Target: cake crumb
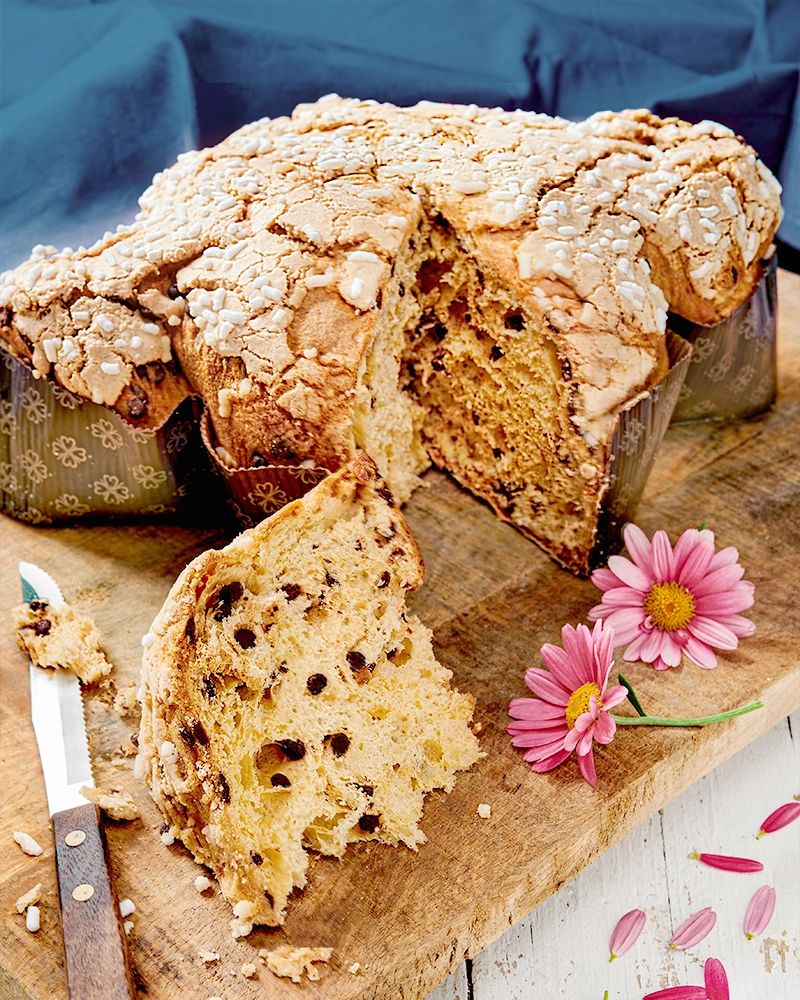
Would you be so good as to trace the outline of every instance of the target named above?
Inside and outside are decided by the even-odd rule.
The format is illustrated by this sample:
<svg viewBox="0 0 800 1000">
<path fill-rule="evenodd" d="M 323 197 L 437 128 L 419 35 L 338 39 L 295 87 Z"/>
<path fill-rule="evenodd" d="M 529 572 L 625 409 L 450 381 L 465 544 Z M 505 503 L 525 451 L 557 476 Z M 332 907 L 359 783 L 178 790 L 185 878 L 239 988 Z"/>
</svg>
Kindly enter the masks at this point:
<svg viewBox="0 0 800 1000">
<path fill-rule="evenodd" d="M 30 906 L 38 903 L 41 898 L 42 892 L 42 883 L 37 883 L 34 887 L 16 901 L 16 909 L 17 913 L 22 914 Z"/>
<path fill-rule="evenodd" d="M 119 908 L 120 914 L 123 919 L 128 917 L 135 912 L 136 908 L 134 903 L 129 898 L 125 898 L 119 902 Z"/>
<path fill-rule="evenodd" d="M 134 926 L 134 922 L 130 920 L 126 920 L 123 924 L 123 929 L 127 937 L 129 935 Z"/>
<path fill-rule="evenodd" d="M 31 933 L 37 933 L 40 928 L 40 911 L 38 906 L 32 905 L 26 909 L 26 929 Z"/>
<path fill-rule="evenodd" d="M 37 856 L 42 855 L 43 851 L 39 844 L 27 833 L 18 831 L 13 831 L 13 838 L 25 853 L 31 856 Z"/>
<path fill-rule="evenodd" d="M 97 805 L 110 819 L 129 821 L 139 817 L 138 808 L 130 794 L 120 789 L 104 789 L 86 786 L 82 786 L 80 792 L 83 797 Z"/>
<path fill-rule="evenodd" d="M 194 885 L 197 891 L 201 893 L 212 887 L 212 881 L 203 875 L 198 875 L 194 881 Z"/>
<path fill-rule="evenodd" d="M 198 954 L 203 964 L 211 964 L 219 961 L 220 957 L 218 953 L 199 949 Z"/>
<path fill-rule="evenodd" d="M 86 684 L 92 684 L 109 675 L 112 667 L 101 647 L 102 637 L 91 619 L 77 614 L 66 604 L 57 610 L 45 599 L 37 598 L 30 602 L 16 606 L 11 612 L 19 646 L 35 664 L 41 667 L 58 667 L 72 671 Z"/>
<path fill-rule="evenodd" d="M 137 690 L 135 682 L 131 682 L 127 687 L 118 690 L 113 703 L 114 710 L 123 718 L 132 714 L 135 710 L 138 704 L 137 697 Z"/>
<path fill-rule="evenodd" d="M 257 966 L 251 962 L 243 964 L 240 971 L 242 976 L 248 979 L 251 979 L 255 977 L 257 973 Z"/>
<path fill-rule="evenodd" d="M 310 981 L 319 981 L 319 971 L 312 963 L 317 962 L 328 962 L 333 952 L 332 947 L 307 948 L 284 945 L 266 953 L 266 964 L 270 971 L 280 977 L 289 977 L 295 983 L 300 983 L 303 972 Z"/>
<path fill-rule="evenodd" d="M 359 972 L 361 966 L 359 962 L 353 962 L 348 968 L 348 972 L 355 975 Z"/>
<path fill-rule="evenodd" d="M 477 815 L 483 819 L 489 819 L 491 815 L 491 805 L 484 803 L 480 803 L 477 808 Z"/>
</svg>

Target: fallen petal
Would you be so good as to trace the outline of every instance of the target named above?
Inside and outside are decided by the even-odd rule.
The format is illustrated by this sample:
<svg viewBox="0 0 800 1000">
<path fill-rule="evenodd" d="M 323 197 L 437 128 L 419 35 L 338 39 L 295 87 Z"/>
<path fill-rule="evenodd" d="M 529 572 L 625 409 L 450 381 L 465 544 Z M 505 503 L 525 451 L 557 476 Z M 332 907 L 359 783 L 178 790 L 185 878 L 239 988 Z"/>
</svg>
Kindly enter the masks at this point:
<svg viewBox="0 0 800 1000">
<path fill-rule="evenodd" d="M 730 1000 L 728 980 L 722 963 L 717 958 L 710 958 L 706 960 L 704 968 L 704 977 L 708 1000 Z"/>
<path fill-rule="evenodd" d="M 800 817 L 800 802 L 794 801 L 781 806 L 777 809 L 766 818 L 761 825 L 760 831 L 757 837 L 759 838 L 765 834 L 775 832 L 792 822 Z"/>
<path fill-rule="evenodd" d="M 775 889 L 770 886 L 762 886 L 755 893 L 749 903 L 744 920 L 744 931 L 746 936 L 750 940 L 759 935 L 766 929 L 773 914 L 776 902 L 776 896 Z"/>
<path fill-rule="evenodd" d="M 610 941 L 610 962 L 623 954 L 635 943 L 642 931 L 646 921 L 646 913 L 640 909 L 635 909 L 622 916 L 613 930 Z"/>
<path fill-rule="evenodd" d="M 695 986 L 678 986 L 657 991 L 646 995 L 642 1000 L 708 1000 L 708 995 L 705 987 Z"/>
<path fill-rule="evenodd" d="M 753 859 L 742 858 L 722 855 L 703 853 L 695 853 L 690 856 L 713 868 L 741 873 L 758 872 L 763 871 L 763 864 Z"/>
<path fill-rule="evenodd" d="M 689 918 L 680 925 L 671 938 L 669 943 L 671 947 L 682 950 L 688 949 L 701 941 L 708 935 L 715 925 L 718 916 L 710 907 L 706 907 Z"/>
</svg>

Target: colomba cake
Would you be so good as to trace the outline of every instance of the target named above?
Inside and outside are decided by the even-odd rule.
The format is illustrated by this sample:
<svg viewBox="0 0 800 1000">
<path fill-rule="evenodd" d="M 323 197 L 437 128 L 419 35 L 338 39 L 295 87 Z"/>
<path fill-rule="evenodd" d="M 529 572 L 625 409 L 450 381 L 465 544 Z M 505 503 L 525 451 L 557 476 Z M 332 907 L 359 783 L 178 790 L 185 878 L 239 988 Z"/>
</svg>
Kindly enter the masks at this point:
<svg viewBox="0 0 800 1000">
<path fill-rule="evenodd" d="M 430 631 L 405 608 L 405 593 L 421 585 L 423 568 L 416 542 L 370 458 L 361 456 L 221 550 L 209 550 L 191 562 L 177 579 L 145 642 L 138 772 L 143 774 L 175 837 L 216 874 L 223 894 L 234 905 L 233 935 L 247 934 L 254 923 L 276 925 L 283 922 L 288 893 L 305 884 L 309 848 L 340 858 L 349 842 L 369 840 L 416 849 L 426 838 L 419 826 L 425 794 L 435 788 L 452 790 L 456 772 L 469 767 L 482 755 L 470 724 L 475 699 L 450 689 L 451 673 L 434 659 Z"/>
<path fill-rule="evenodd" d="M 576 123 L 535 113 L 423 102 L 409 109 L 329 95 L 287 117 L 248 124 L 214 148 L 184 154 L 144 192 L 136 221 L 75 252 L 38 246 L 30 260 L 1 279 L 2 338 L 43 377 L 116 410 L 134 423 L 150 420 L 183 377 L 206 400 L 219 456 L 232 467 L 308 462 L 334 470 L 361 452 L 370 454 L 402 504 L 432 460 L 572 570 L 586 571 L 609 478 L 609 445 L 615 418 L 626 402 L 660 382 L 668 366 L 665 332 L 669 308 L 695 323 L 711 324 L 734 311 L 753 291 L 780 215 L 779 184 L 749 146 L 721 124 L 660 118 L 645 111 L 607 112 Z"/>
</svg>

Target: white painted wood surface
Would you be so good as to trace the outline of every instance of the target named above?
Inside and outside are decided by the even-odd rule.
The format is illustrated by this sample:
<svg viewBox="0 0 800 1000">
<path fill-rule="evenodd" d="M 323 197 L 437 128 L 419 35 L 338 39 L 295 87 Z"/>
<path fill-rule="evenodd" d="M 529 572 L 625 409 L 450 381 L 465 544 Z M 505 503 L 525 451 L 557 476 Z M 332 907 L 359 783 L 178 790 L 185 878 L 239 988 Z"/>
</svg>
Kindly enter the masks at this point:
<svg viewBox="0 0 800 1000">
<path fill-rule="evenodd" d="M 800 716 L 797 712 L 682 794 L 469 962 L 465 962 L 427 1000 L 601 1000 L 606 989 L 610 1000 L 640 1000 L 647 993 L 673 985 L 702 985 L 705 958 L 718 957 L 727 969 L 732 1000 L 796 1000 L 800 995 L 800 822 L 756 841 L 761 822 L 777 807 L 800 796 Z M 685 953 L 668 947 L 669 938 L 683 920 L 708 905 L 717 912 L 718 922 L 709 937 Z M 748 942 L 742 928 L 747 903 L 761 885 L 774 885 L 778 900 L 771 923 L 761 937 Z M 617 919 L 632 908 L 644 908 L 648 919 L 640 939 L 627 954 L 608 964 L 608 941 Z M 687 855 L 699 851 L 755 858 L 765 864 L 763 873 L 741 874 L 710 869 Z"/>
</svg>

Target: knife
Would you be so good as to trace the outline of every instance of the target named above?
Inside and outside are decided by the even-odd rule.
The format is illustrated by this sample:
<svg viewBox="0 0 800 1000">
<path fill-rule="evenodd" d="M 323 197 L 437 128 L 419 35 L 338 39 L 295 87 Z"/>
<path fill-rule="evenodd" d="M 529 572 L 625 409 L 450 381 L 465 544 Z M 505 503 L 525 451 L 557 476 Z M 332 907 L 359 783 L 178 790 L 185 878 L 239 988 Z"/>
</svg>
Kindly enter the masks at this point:
<svg viewBox="0 0 800 1000">
<path fill-rule="evenodd" d="M 39 748 L 54 833 L 69 999 L 74 1000 L 132 1000 L 135 996 L 124 933 L 98 807 L 80 795 L 80 787 L 94 785 L 89 754 L 80 682 L 71 671 L 43 669 L 30 663 L 32 720 Z M 31 563 L 19 562 L 24 602 L 45 598 L 56 611 L 65 605 L 60 589 L 50 575 Z"/>
</svg>

